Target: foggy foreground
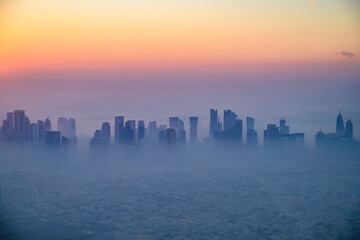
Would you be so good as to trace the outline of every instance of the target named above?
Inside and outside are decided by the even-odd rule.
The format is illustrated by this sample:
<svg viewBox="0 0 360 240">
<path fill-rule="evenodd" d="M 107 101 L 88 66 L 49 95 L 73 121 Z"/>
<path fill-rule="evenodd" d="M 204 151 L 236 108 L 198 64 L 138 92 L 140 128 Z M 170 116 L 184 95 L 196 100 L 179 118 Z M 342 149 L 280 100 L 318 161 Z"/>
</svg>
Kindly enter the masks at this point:
<svg viewBox="0 0 360 240">
<path fill-rule="evenodd" d="M 91 156 L 85 153 L 64 157 L 60 155 L 48 155 L 47 164 L 40 162 L 34 163 L 31 156 L 12 155 L 3 149 L 1 153 L 1 227 L 0 239 L 193 239 L 360 239 L 360 159 L 358 153 L 319 154 L 310 151 L 300 156 L 273 154 L 261 151 L 254 153 L 246 153 L 239 150 L 223 149 L 200 145 L 192 148 L 155 149 L 150 147 L 144 149 L 138 147 L 103 161 L 90 161 Z"/>
</svg>

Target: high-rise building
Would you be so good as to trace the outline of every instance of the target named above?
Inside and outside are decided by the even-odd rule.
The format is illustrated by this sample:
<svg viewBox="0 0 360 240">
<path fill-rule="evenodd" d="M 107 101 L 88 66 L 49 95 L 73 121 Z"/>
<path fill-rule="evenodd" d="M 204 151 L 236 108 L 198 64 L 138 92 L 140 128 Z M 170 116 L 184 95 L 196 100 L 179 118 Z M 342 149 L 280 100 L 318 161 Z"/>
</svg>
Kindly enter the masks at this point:
<svg viewBox="0 0 360 240">
<path fill-rule="evenodd" d="M 336 128 L 336 133 L 339 137 L 340 136 L 345 134 L 345 128 L 343 118 L 341 113 L 339 113 L 337 117 Z"/>
<path fill-rule="evenodd" d="M 218 110 L 212 109 L 210 109 L 210 110 L 210 118 L 209 133 L 209 137 L 211 138 L 215 137 L 214 136 L 215 131 L 219 130 L 218 112 Z M 221 124 L 220 126 L 220 132 L 221 130 Z"/>
<path fill-rule="evenodd" d="M 32 143 L 37 144 L 39 140 L 39 133 L 38 124 L 34 123 L 32 123 L 30 127 L 30 138 L 31 142 L 34 142 Z"/>
<path fill-rule="evenodd" d="M 45 145 L 49 147 L 56 147 L 60 146 L 61 133 L 58 131 L 46 131 L 45 136 Z"/>
<path fill-rule="evenodd" d="M 148 131 L 149 135 L 148 138 L 150 142 L 154 143 L 158 141 L 158 132 L 157 125 L 156 121 L 151 121 L 150 123 L 149 121 L 148 127 Z"/>
<path fill-rule="evenodd" d="M 8 114 L 7 112 L 7 119 L 6 119 L 9 127 L 12 131 L 14 128 L 14 114 L 13 112 L 9 112 Z"/>
<path fill-rule="evenodd" d="M 289 134 L 290 132 L 290 127 L 288 126 L 286 126 L 286 121 L 285 119 L 281 119 L 280 122 L 280 126 L 279 133 L 282 134 Z"/>
<path fill-rule="evenodd" d="M 175 129 L 170 128 L 165 131 L 165 141 L 168 146 L 172 146 L 175 145 L 176 141 L 176 133 Z"/>
<path fill-rule="evenodd" d="M 39 140 L 43 140 L 45 138 L 45 134 L 44 121 L 38 120 L 37 124 L 38 126 L 38 132 Z"/>
<path fill-rule="evenodd" d="M 247 122 L 247 145 L 250 146 L 257 146 L 258 144 L 258 135 L 254 128 L 255 123 L 255 119 L 250 117 L 248 117 L 246 118 Z"/>
<path fill-rule="evenodd" d="M 193 142 L 197 142 L 197 133 L 198 121 L 198 117 L 196 117 L 192 116 L 194 117 L 189 117 L 190 123 L 190 142 L 195 143 Z"/>
<path fill-rule="evenodd" d="M 119 144 L 121 141 L 121 137 L 122 139 L 121 135 L 123 134 L 121 134 L 124 127 L 125 121 L 124 116 L 115 116 L 115 121 L 114 132 L 115 144 Z"/>
<path fill-rule="evenodd" d="M 109 147 L 110 143 L 110 123 L 108 122 L 104 122 L 102 123 L 101 134 L 101 142 L 102 146 L 106 148 Z"/>
<path fill-rule="evenodd" d="M 236 122 L 238 116 L 232 111 L 230 110 L 224 110 L 224 131 L 226 131 L 234 126 Z"/>
<path fill-rule="evenodd" d="M 25 131 L 25 111 L 23 110 L 16 110 L 14 111 L 15 121 L 15 131 L 16 137 L 22 137 Z"/>
<path fill-rule="evenodd" d="M 170 128 L 175 129 L 175 132 L 179 127 L 179 118 L 177 117 L 171 117 L 170 116 L 169 121 Z"/>
<path fill-rule="evenodd" d="M 145 137 L 145 125 L 144 121 L 138 121 L 138 141 L 139 143 L 143 141 Z"/>
<path fill-rule="evenodd" d="M 159 143 L 164 144 L 166 140 L 165 138 L 165 134 L 167 127 L 167 125 L 165 124 L 161 124 L 159 127 L 159 134 L 158 132 L 159 138 Z"/>
<path fill-rule="evenodd" d="M 123 130 L 123 138 L 124 142 L 129 143 L 133 143 L 135 139 L 135 120 L 128 120 L 127 122 L 126 120 L 125 126 Z"/>
<path fill-rule="evenodd" d="M 277 144 L 279 140 L 279 128 L 275 126 L 277 125 L 275 124 L 268 124 L 266 130 L 264 130 L 264 146 L 269 146 Z"/>
<path fill-rule="evenodd" d="M 49 117 L 45 120 L 44 127 L 45 133 L 47 131 L 51 131 L 52 129 L 52 125 L 50 120 Z"/>
<path fill-rule="evenodd" d="M 102 149 L 101 146 L 101 130 L 96 130 L 92 139 L 90 140 L 89 145 L 90 154 L 90 158 L 95 159 L 99 159 L 101 156 Z"/>
<path fill-rule="evenodd" d="M 58 119 L 57 128 L 57 130 L 61 132 L 62 136 L 66 137 L 67 139 L 71 141 L 75 141 L 76 139 L 76 124 L 75 119 L 71 118 L 67 119 L 62 117 Z"/>
<path fill-rule="evenodd" d="M 255 119 L 251 117 L 248 117 L 246 118 L 247 126 L 248 131 L 250 129 L 254 129 Z"/>
<path fill-rule="evenodd" d="M 353 124 L 351 120 L 349 118 L 346 122 L 346 135 L 350 138 L 348 139 L 353 140 Z"/>
</svg>

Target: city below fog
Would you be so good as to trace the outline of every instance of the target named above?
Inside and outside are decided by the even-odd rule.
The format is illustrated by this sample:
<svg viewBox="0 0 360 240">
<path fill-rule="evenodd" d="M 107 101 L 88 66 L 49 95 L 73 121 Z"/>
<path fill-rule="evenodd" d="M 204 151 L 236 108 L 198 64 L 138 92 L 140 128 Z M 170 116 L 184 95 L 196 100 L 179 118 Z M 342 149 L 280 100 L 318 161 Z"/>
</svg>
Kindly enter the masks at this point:
<svg viewBox="0 0 360 240">
<path fill-rule="evenodd" d="M 217 109 L 211 109 L 209 117 L 209 135 L 203 139 L 198 138 L 198 116 L 190 116 L 188 120 L 170 116 L 168 124 L 138 120 L 125 120 L 125 116 L 115 116 L 113 123 L 101 122 L 90 139 L 78 138 L 76 134 L 76 119 L 59 117 L 56 128 L 49 118 L 36 121 L 30 120 L 22 109 L 7 113 L 1 128 L 0 155 L 1 212 L 0 217 L 0 239 L 220 239 L 360 239 L 360 142 L 353 137 L 353 122 L 348 118 L 345 122 L 340 112 L 334 122 L 334 133 L 326 133 L 321 130 L 314 134 L 315 146 L 310 148 L 305 142 L 304 133 L 299 132 L 293 133 L 286 119 L 279 119 L 279 123 L 270 123 L 260 134 L 255 130 L 256 120 L 250 116 L 242 121 L 234 111 L 225 110 L 221 120 Z M 263 136 L 263 144 L 259 144 L 259 135 Z"/>
</svg>

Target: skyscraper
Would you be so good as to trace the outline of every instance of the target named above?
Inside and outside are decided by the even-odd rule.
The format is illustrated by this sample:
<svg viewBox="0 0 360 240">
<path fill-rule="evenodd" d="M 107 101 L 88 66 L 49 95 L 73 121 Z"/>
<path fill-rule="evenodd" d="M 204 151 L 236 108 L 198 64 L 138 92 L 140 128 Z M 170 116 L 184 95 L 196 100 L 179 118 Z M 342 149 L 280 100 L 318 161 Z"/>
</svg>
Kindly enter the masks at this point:
<svg viewBox="0 0 360 240">
<path fill-rule="evenodd" d="M 138 141 L 139 143 L 143 141 L 145 137 L 145 125 L 144 121 L 138 121 Z"/>
<path fill-rule="evenodd" d="M 250 146 L 257 146 L 258 144 L 258 135 L 254 128 L 255 120 L 254 118 L 248 117 L 246 118 L 247 122 L 247 145 Z"/>
<path fill-rule="evenodd" d="M 198 117 L 189 117 L 190 123 L 190 142 L 195 143 L 193 142 L 197 142 L 197 131 L 198 121 Z"/>
<path fill-rule="evenodd" d="M 224 131 L 225 131 L 229 129 L 235 125 L 237 117 L 238 117 L 233 111 L 229 110 L 224 110 Z"/>
<path fill-rule="evenodd" d="M 282 134 L 289 134 L 290 132 L 290 127 L 288 126 L 286 126 L 286 121 L 285 119 L 281 119 L 280 122 L 280 126 L 279 133 Z"/>
<path fill-rule="evenodd" d="M 67 119 L 67 118 L 60 117 L 62 118 L 58 118 L 57 126 L 57 130 L 61 132 L 62 136 L 67 138 L 68 140 L 68 141 L 72 142 L 76 141 L 76 124 L 75 119 L 71 118 Z"/>
<path fill-rule="evenodd" d="M 178 129 L 176 129 L 176 132 L 177 142 L 181 144 L 185 144 L 186 142 L 186 132 L 184 128 L 184 121 L 180 119 L 178 119 Z"/>
<path fill-rule="evenodd" d="M 348 139 L 353 140 L 353 124 L 351 120 L 349 118 L 346 122 L 346 135 L 350 138 Z"/>
<path fill-rule="evenodd" d="M 15 126 L 14 130 L 15 130 L 16 137 L 22 137 L 25 131 L 25 111 L 23 110 L 16 110 L 14 111 L 15 121 Z"/>
<path fill-rule="evenodd" d="M 158 141 L 158 132 L 157 125 L 156 121 L 151 121 L 150 123 L 149 121 L 148 127 L 148 131 L 149 135 L 148 138 L 150 142 L 154 143 Z"/>
<path fill-rule="evenodd" d="M 123 138 L 124 142 L 129 143 L 133 143 L 135 139 L 135 120 L 128 120 L 127 122 L 126 120 L 125 126 L 123 130 Z"/>
<path fill-rule="evenodd" d="M 176 142 L 176 133 L 175 129 L 170 128 L 165 131 L 165 141 L 168 146 L 174 146 Z"/>
<path fill-rule="evenodd" d="M 254 129 L 255 119 L 251 117 L 247 117 L 246 119 L 247 125 L 247 130 L 252 129 Z"/>
<path fill-rule="evenodd" d="M 110 144 L 110 123 L 108 122 L 104 122 L 102 123 L 101 134 L 101 143 L 103 147 L 107 148 Z"/>
<path fill-rule="evenodd" d="M 219 128 L 218 114 L 218 110 L 212 109 L 210 109 L 210 120 L 209 133 L 209 137 L 212 138 L 214 137 L 214 134 L 217 128 Z M 221 129 L 221 126 L 220 127 Z"/>
<path fill-rule="evenodd" d="M 9 112 L 8 114 L 7 112 L 7 120 L 6 118 L 9 127 L 10 127 L 11 130 L 15 129 L 14 128 L 14 114 L 13 112 Z"/>
<path fill-rule="evenodd" d="M 179 118 L 177 117 L 171 117 L 170 116 L 169 121 L 170 128 L 174 129 L 175 131 L 179 128 L 178 124 L 179 126 Z"/>
<path fill-rule="evenodd" d="M 339 113 L 337 117 L 336 128 L 336 133 L 339 137 L 340 136 L 345 134 L 345 130 L 343 118 L 341 113 Z"/>
<path fill-rule="evenodd" d="M 46 120 L 45 119 L 44 127 L 45 133 L 47 131 L 51 131 L 52 129 L 52 125 L 50 120 L 48 116 Z"/>
<path fill-rule="evenodd" d="M 59 147 L 60 145 L 61 133 L 58 131 L 46 131 L 45 136 L 45 145 L 49 147 Z"/>
<path fill-rule="evenodd" d="M 39 133 L 38 124 L 34 123 L 32 123 L 30 127 L 30 140 L 35 144 L 37 144 L 39 140 Z"/>
<path fill-rule="evenodd" d="M 276 145 L 279 141 L 279 128 L 275 126 L 277 125 L 275 124 L 267 124 L 267 128 L 268 129 L 264 130 L 264 146 L 272 146 Z"/>
<path fill-rule="evenodd" d="M 115 120 L 114 133 L 114 139 L 115 144 L 119 144 L 121 141 L 121 133 L 124 127 L 125 119 L 124 121 L 124 116 L 115 116 Z"/>
<path fill-rule="evenodd" d="M 38 126 L 38 130 L 39 140 L 43 140 L 45 138 L 45 134 L 44 121 L 38 120 L 37 124 Z"/>
</svg>

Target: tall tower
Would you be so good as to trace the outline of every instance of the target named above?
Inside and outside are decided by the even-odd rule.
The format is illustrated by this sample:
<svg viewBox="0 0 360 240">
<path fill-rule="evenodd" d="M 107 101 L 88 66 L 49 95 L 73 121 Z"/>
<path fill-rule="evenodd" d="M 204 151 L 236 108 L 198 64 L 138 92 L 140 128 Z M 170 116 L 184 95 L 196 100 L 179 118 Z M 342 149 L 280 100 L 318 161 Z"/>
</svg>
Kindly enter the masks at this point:
<svg viewBox="0 0 360 240">
<path fill-rule="evenodd" d="M 189 117 L 190 123 L 190 142 L 194 143 L 197 142 L 197 133 L 198 121 L 198 117 Z"/>
<path fill-rule="evenodd" d="M 121 143 L 120 142 L 121 138 L 121 134 L 122 130 L 124 127 L 124 122 L 125 124 L 124 117 L 125 116 L 115 116 L 114 139 L 115 144 Z"/>
<path fill-rule="evenodd" d="M 345 130 L 343 118 L 340 112 L 337 118 L 336 127 L 336 134 L 339 135 L 343 135 L 345 134 Z"/>
<path fill-rule="evenodd" d="M 138 120 L 138 141 L 139 143 L 144 140 L 145 136 L 145 125 L 144 121 L 140 120 L 139 122 Z"/>
<path fill-rule="evenodd" d="M 230 110 L 224 110 L 224 131 L 225 131 L 233 127 L 235 124 L 238 116 L 232 111 Z"/>
<path fill-rule="evenodd" d="M 108 122 L 104 122 L 102 123 L 101 134 L 101 143 L 103 147 L 108 147 L 110 144 L 110 123 Z"/>
<path fill-rule="evenodd" d="M 280 134 L 289 134 L 290 132 L 290 127 L 288 126 L 286 126 L 286 121 L 285 119 L 281 119 L 280 122 L 280 129 L 279 127 Z"/>
<path fill-rule="evenodd" d="M 351 120 L 349 118 L 346 122 L 346 134 L 352 141 L 353 139 L 353 124 Z"/>
<path fill-rule="evenodd" d="M 210 109 L 210 118 L 209 133 L 209 137 L 212 138 L 214 137 L 214 134 L 218 124 L 218 110 L 212 109 Z"/>
<path fill-rule="evenodd" d="M 171 117 L 170 116 L 169 121 L 170 128 L 175 129 L 175 131 L 178 130 L 179 126 L 179 118 L 177 117 Z"/>
<path fill-rule="evenodd" d="M 25 111 L 23 110 L 16 110 L 14 111 L 15 121 L 15 133 L 17 137 L 22 136 L 24 134 L 25 130 Z"/>
</svg>

